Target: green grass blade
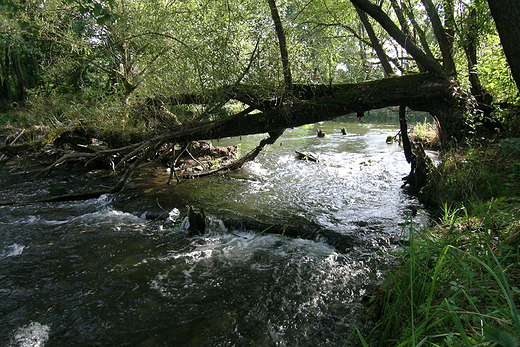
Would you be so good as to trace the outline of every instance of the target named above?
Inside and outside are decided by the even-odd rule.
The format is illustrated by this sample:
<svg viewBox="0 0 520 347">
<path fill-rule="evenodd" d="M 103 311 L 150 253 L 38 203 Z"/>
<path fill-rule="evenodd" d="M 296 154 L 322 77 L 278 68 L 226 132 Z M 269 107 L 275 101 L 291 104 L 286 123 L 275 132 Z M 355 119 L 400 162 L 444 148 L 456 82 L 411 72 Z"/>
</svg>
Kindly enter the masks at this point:
<svg viewBox="0 0 520 347">
<path fill-rule="evenodd" d="M 489 251 L 495 261 L 497 266 L 500 271 L 500 279 L 494 270 L 486 263 L 472 254 L 468 254 L 462 250 L 452 246 L 449 247 L 468 256 L 478 263 L 487 270 L 489 274 L 493 277 L 499 286 L 509 307 L 511 316 L 514 322 L 517 335 L 520 337 L 520 321 L 518 313 L 511 290 L 509 284 L 499 263 L 498 260 L 490 248 Z M 495 302 L 496 302 L 492 295 L 488 296 Z"/>
<path fill-rule="evenodd" d="M 441 253 L 441 254 L 436 264 L 435 268 L 434 273 L 430 287 L 430 290 L 428 294 L 426 305 L 426 316 L 425 321 L 428 321 L 430 310 L 431 304 L 433 297 L 436 282 L 443 264 L 445 256 L 448 251 L 449 247 L 445 246 Z"/>
<path fill-rule="evenodd" d="M 489 251 L 493 258 L 495 262 L 500 273 L 501 280 L 501 288 L 503 289 L 505 297 L 512 315 L 513 320 L 515 324 L 517 336 L 520 338 L 520 321 L 518 312 L 511 289 L 500 264 L 493 251 L 489 247 Z"/>
<path fill-rule="evenodd" d="M 355 329 L 358 336 L 363 346 L 363 347 L 367 347 L 369 346 L 368 344 L 362 335 L 360 331 L 357 328 Z"/>
<path fill-rule="evenodd" d="M 466 347 L 468 347 L 472 346 L 472 345 L 469 340 L 463 327 L 457 314 L 453 312 L 451 312 L 451 316 L 461 336 L 463 342 Z M 451 306 L 450 305 L 447 299 L 445 299 L 446 304 L 449 310 L 452 311 Z"/>
<path fill-rule="evenodd" d="M 277 224 L 274 224 L 270 226 L 265 229 L 253 237 L 254 238 L 250 240 L 252 241 L 261 235 L 265 232 L 274 227 Z"/>
</svg>

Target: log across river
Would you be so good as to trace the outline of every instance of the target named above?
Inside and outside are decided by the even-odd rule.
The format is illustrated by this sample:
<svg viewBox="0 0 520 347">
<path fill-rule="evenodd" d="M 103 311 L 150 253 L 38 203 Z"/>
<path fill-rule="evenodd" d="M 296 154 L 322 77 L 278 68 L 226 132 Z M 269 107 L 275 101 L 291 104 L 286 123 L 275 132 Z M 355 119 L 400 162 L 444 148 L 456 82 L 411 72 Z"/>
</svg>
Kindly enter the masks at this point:
<svg viewBox="0 0 520 347">
<path fill-rule="evenodd" d="M 258 157 L 239 171 L 167 185 L 168 173 L 162 167 L 135 175 L 122 193 L 78 202 L 51 202 L 0 206 L 0 346 L 68 346 L 89 345 L 112 346 L 341 346 L 356 327 L 360 328 L 361 300 L 370 286 L 382 276 L 385 267 L 380 267 L 406 236 L 410 220 L 419 225 L 427 222 L 427 214 L 417 200 L 401 189 L 402 177 L 408 175 L 409 167 L 399 145 L 385 143 L 387 136 L 397 134 L 398 124 L 360 124 L 356 122 L 331 122 L 290 129 L 273 145 L 266 147 Z M 49 178 L 43 177 L 34 183 L 8 182 L 7 167 L 0 171 L 2 200 L 24 200 L 45 192 Z M 187 205 L 204 208 L 208 220 L 205 234 L 188 237 L 185 224 L 176 219 L 179 210 L 181 219 Z M 263 135 L 253 135 L 248 137 L 224 139 L 214 145 L 224 146 L 238 144 L 243 153 L 255 147 Z M 309 233 L 310 237 L 294 237 L 263 233 L 260 229 L 277 224 L 281 233 L 298 228 Z M 319 162 L 297 160 L 295 149 L 319 156 Z M 158 215 L 164 213 L 171 218 L 145 219 L 146 211 Z M 62 182 L 64 186 L 81 183 L 78 178 Z M 319 127 L 327 133 L 326 137 L 318 138 L 315 131 Z"/>
</svg>

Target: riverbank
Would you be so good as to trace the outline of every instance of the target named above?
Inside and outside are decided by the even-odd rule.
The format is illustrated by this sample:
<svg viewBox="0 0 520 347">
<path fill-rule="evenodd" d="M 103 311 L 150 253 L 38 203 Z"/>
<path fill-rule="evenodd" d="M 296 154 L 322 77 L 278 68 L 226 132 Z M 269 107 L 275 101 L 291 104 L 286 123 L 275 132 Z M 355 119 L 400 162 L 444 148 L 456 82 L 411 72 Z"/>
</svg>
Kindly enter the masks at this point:
<svg viewBox="0 0 520 347">
<path fill-rule="evenodd" d="M 397 264 L 375 291 L 370 300 L 370 319 L 378 321 L 378 325 L 366 339 L 375 345 L 412 346 L 426 345 L 447 346 L 493 345 L 506 346 L 518 346 L 520 339 L 520 320 L 517 307 L 520 300 L 520 142 L 516 137 L 490 143 L 475 145 L 470 148 L 461 148 L 445 153 L 429 188 L 435 190 L 439 215 L 432 226 L 423 230 L 416 228 L 410 216 L 409 223 L 412 229 L 410 244 L 394 257 Z"/>
</svg>

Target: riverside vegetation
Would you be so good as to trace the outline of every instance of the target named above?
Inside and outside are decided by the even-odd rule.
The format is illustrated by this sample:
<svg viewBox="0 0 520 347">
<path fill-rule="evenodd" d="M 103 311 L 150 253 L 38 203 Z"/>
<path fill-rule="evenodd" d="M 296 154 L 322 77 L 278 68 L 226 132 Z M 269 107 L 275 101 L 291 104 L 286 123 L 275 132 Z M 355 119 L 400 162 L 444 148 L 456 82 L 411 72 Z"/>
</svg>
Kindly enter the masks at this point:
<svg viewBox="0 0 520 347">
<path fill-rule="evenodd" d="M 508 137 L 500 139 L 475 141 L 469 146 L 462 146 L 443 153 L 441 160 L 434 171 L 433 178 L 425 189 L 429 203 L 433 206 L 434 216 L 433 226 L 423 230 L 415 227 L 411 215 L 407 226 L 410 230 L 410 240 L 401 253 L 393 255 L 394 266 L 386 278 L 376 289 L 370 299 L 369 317 L 379 323 L 368 337 L 359 335 L 365 345 L 422 346 L 518 346 L 520 341 L 520 321 L 518 307 L 520 294 L 520 137 Z M 518 136 L 517 130 L 512 129 L 511 136 Z M 425 128 L 424 124 L 419 127 L 421 131 Z"/>
<path fill-rule="evenodd" d="M 273 144 L 285 129 L 355 113 L 362 119 L 366 111 L 399 105 L 401 129 L 406 129 L 406 109 L 431 113 L 439 131 L 440 163 L 430 166 L 422 149 L 415 154 L 407 141 L 403 141 L 407 160 L 415 171 L 417 190 L 438 214 L 431 229 L 417 231 L 410 216 L 411 238 L 402 253 L 389 256 L 393 269 L 371 298 L 371 319 L 379 322 L 371 334 L 359 335 L 363 344 L 407 346 L 432 345 L 456 346 L 481 345 L 519 346 L 520 330 L 517 306 L 519 300 L 519 237 L 520 125 L 518 91 L 520 84 L 520 25 L 520 0 L 373 1 L 367 0 L 307 1 L 203 1 L 53 0 L 32 3 L 10 0 L 0 2 L 0 127 L 6 144 L 0 147 L 0 168 L 12 158 L 23 164 L 30 150 L 53 158 L 53 168 L 66 161 L 103 162 L 116 174 L 119 168 L 126 168 L 118 183 L 109 192 L 117 191 L 140 164 L 162 158 L 188 142 L 267 132 L 270 136 L 243 160 L 252 158 L 267 144 Z M 83 138 L 62 139 L 62 146 L 48 146 L 65 132 L 79 129 Z M 501 132 L 483 133 L 477 125 L 481 119 L 490 128 L 499 128 Z M 74 150 L 73 156 L 61 155 Z"/>
</svg>

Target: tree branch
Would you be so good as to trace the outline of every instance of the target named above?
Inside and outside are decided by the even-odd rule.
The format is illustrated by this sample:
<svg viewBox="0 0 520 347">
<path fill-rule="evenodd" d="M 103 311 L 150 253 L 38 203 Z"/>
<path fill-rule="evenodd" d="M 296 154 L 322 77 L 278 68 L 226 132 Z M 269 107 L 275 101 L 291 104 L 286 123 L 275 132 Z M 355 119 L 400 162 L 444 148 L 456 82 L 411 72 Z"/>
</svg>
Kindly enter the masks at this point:
<svg viewBox="0 0 520 347">
<path fill-rule="evenodd" d="M 392 37 L 420 64 L 426 68 L 431 73 L 437 75 L 442 75 L 444 72 L 443 67 L 435 60 L 430 57 L 425 53 L 414 43 L 405 34 L 402 30 L 400 30 L 387 14 L 379 7 L 373 4 L 368 0 L 349 0 L 355 5 L 362 9 L 364 11 L 380 24 L 388 33 Z"/>
</svg>

